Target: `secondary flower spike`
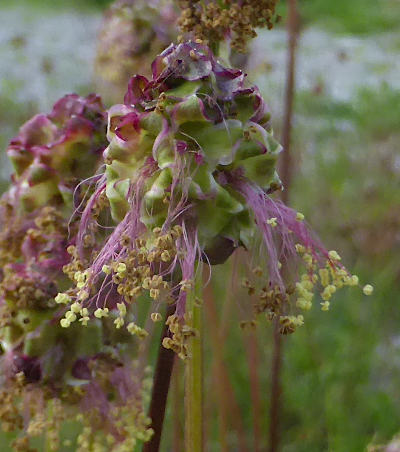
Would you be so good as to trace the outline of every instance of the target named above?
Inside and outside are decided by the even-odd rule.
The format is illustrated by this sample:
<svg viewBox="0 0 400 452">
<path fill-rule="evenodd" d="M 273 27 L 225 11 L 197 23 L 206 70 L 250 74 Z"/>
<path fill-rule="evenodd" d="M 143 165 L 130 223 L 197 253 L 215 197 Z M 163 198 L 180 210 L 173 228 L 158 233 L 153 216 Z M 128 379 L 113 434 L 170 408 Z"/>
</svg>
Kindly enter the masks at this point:
<svg viewBox="0 0 400 452">
<path fill-rule="evenodd" d="M 57 293 L 70 285 L 63 271 L 71 269 L 70 254 L 74 255 L 77 230 L 76 223 L 70 221 L 72 214 L 85 199 L 85 193 L 100 163 L 106 140 L 106 114 L 99 97 L 92 95 L 84 98 L 69 94 L 58 101 L 49 115 L 36 115 L 22 127 L 18 136 L 12 140 L 8 150 L 16 171 L 9 189 L 1 199 L 1 211 L 0 260 L 2 268 L 0 283 L 0 342 L 2 353 L 0 358 L 1 398 L 0 423 L 4 431 L 18 431 L 12 449 L 30 451 L 29 440 L 34 437 L 46 435 L 48 447 L 53 451 L 60 448 L 60 427 L 65 420 L 76 419 L 82 426 L 75 449 L 80 452 L 98 448 L 107 438 L 108 450 L 132 450 L 137 442 L 148 439 L 152 433 L 148 426 L 150 421 L 143 412 L 142 398 L 148 396 L 148 378 L 143 380 L 134 368 L 131 354 L 121 350 L 129 344 L 129 350 L 134 350 L 130 334 L 117 338 L 106 333 L 111 329 L 103 321 L 93 320 L 87 328 L 63 328 L 59 321 L 63 314 L 58 302 L 68 300 L 68 296 L 57 297 Z M 76 304 L 71 307 L 69 320 L 80 314 L 82 324 L 86 324 L 92 313 Z"/>
<path fill-rule="evenodd" d="M 282 333 L 290 333 L 303 322 L 302 315 L 292 315 L 295 309 L 306 310 L 311 307 L 314 288 L 320 283 L 323 310 L 328 310 L 330 297 L 341 285 L 358 285 L 358 279 L 345 270 L 337 253 L 327 251 L 313 235 L 304 221 L 303 215 L 272 199 L 270 195 L 281 186 L 275 167 L 281 147 L 273 137 L 268 110 L 257 88 L 248 83 L 242 71 L 226 67 L 214 56 L 208 47 L 193 41 L 168 47 L 152 64 L 153 79 L 138 75 L 131 78 L 124 104 L 112 107 L 109 112 L 108 135 L 109 145 L 104 153 L 106 170 L 82 217 L 79 237 L 91 232 L 94 244 L 98 242 L 90 210 L 99 196 L 106 195 L 116 226 L 84 271 L 71 275 L 76 282 L 76 291 L 69 294 L 72 302 L 96 310 L 95 316 L 107 317 L 118 308 L 119 316 L 114 322 L 117 328 L 126 327 L 134 335 L 137 328 L 126 322 L 126 316 L 135 311 L 139 296 L 146 295 L 154 301 L 156 310 L 162 300 L 176 304 L 176 313 L 167 320 L 172 335 L 164 341 L 166 346 L 172 348 L 184 359 L 187 355 L 185 338 L 195 333 L 184 325 L 187 292 L 193 289 L 193 281 L 200 261 L 210 264 L 223 263 L 237 247 L 243 246 L 251 253 L 258 238 L 262 238 L 264 252 L 252 253 L 260 259 L 260 268 L 252 273 L 258 281 L 247 280 L 243 285 L 259 299 L 254 303 L 256 315 L 265 312 L 269 318 L 279 317 Z M 82 246 L 77 262 L 87 258 Z M 69 310 L 64 319 L 72 318 Z M 290 270 L 282 274 L 282 266 Z"/>
<path fill-rule="evenodd" d="M 105 144 L 105 111 L 98 96 L 93 94 L 83 98 L 75 94 L 71 94 L 63 97 L 55 104 L 50 114 L 38 114 L 22 126 L 19 133 L 10 143 L 7 152 L 15 170 L 13 187 L 9 194 L 10 203 L 19 203 L 22 210 L 32 211 L 39 207 L 46 205 L 55 205 L 72 200 L 72 193 L 78 181 L 90 176 L 95 168 Z"/>
</svg>

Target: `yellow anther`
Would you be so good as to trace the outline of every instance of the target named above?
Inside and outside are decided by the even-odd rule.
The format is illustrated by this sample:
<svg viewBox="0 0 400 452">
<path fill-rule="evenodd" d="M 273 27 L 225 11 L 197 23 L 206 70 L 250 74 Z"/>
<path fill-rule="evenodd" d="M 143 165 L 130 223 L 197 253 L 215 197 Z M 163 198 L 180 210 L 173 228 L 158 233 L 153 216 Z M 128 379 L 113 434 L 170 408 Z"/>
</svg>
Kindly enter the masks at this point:
<svg viewBox="0 0 400 452">
<path fill-rule="evenodd" d="M 78 320 L 80 321 L 83 326 L 87 326 L 88 323 L 90 319 L 89 316 L 84 316 Z"/>
<path fill-rule="evenodd" d="M 331 284 L 332 285 L 328 285 L 325 289 L 325 291 L 329 292 L 331 295 L 335 293 L 336 291 L 336 286 Z"/>
<path fill-rule="evenodd" d="M 307 311 L 311 309 L 312 305 L 311 301 L 304 298 L 298 298 L 296 301 L 296 306 L 303 310 L 305 310 Z"/>
<path fill-rule="evenodd" d="M 146 277 L 142 282 L 142 287 L 145 289 L 150 289 L 151 279 L 150 277 Z"/>
<path fill-rule="evenodd" d="M 78 295 L 78 299 L 82 301 L 87 300 L 85 299 L 89 298 L 89 292 L 85 290 L 80 290 L 82 291 L 79 291 Z"/>
<path fill-rule="evenodd" d="M 298 212 L 297 212 L 296 216 L 296 220 L 299 221 L 303 221 L 305 217 L 304 216 L 302 213 Z"/>
<path fill-rule="evenodd" d="M 368 284 L 363 287 L 363 293 L 368 296 L 372 294 L 374 289 L 372 285 Z"/>
<path fill-rule="evenodd" d="M 166 250 L 161 253 L 161 260 L 164 262 L 169 262 L 171 259 L 170 253 Z"/>
<path fill-rule="evenodd" d="M 323 292 L 322 291 L 321 296 L 324 301 L 328 301 L 331 297 L 332 295 L 330 291 L 325 288 Z"/>
<path fill-rule="evenodd" d="M 68 294 L 62 293 L 58 293 L 56 297 L 55 298 L 55 302 L 59 304 L 68 304 L 71 300 L 70 296 Z"/>
<path fill-rule="evenodd" d="M 120 274 L 121 274 L 125 273 L 127 269 L 126 264 L 121 262 L 121 263 L 118 264 L 116 268 L 116 272 Z"/>
<path fill-rule="evenodd" d="M 162 230 L 160 227 L 155 227 L 152 232 L 153 232 L 153 234 L 157 236 L 161 234 Z"/>
<path fill-rule="evenodd" d="M 269 224 L 272 227 L 276 227 L 277 225 L 277 218 L 273 217 L 271 218 L 266 221 L 268 225 Z"/>
<path fill-rule="evenodd" d="M 328 254 L 330 259 L 336 261 L 340 261 L 341 259 L 340 255 L 334 250 L 330 250 Z"/>
<path fill-rule="evenodd" d="M 125 303 L 117 303 L 117 308 L 119 312 L 121 317 L 127 316 L 126 315 L 127 311 Z"/>
<path fill-rule="evenodd" d="M 319 304 L 321 304 L 321 310 L 324 311 L 328 311 L 330 306 L 330 302 L 329 301 L 325 301 Z"/>
<path fill-rule="evenodd" d="M 153 288 L 151 289 L 150 290 L 150 297 L 154 299 L 157 299 L 159 297 L 160 293 L 159 289 L 155 289 Z"/>
<path fill-rule="evenodd" d="M 306 250 L 306 249 L 303 245 L 299 244 L 296 244 L 295 247 L 296 251 L 300 254 L 304 253 Z"/>
<path fill-rule="evenodd" d="M 68 319 L 64 318 L 60 320 L 60 324 L 62 326 L 60 327 L 67 328 L 69 327 L 71 323 Z"/>
<path fill-rule="evenodd" d="M 108 317 L 109 309 L 107 308 L 99 308 L 94 312 L 94 316 L 100 319 L 103 317 Z"/>
<path fill-rule="evenodd" d="M 359 283 L 359 279 L 357 275 L 351 275 L 353 276 L 349 277 L 346 283 L 350 286 L 357 286 Z"/>
<path fill-rule="evenodd" d="M 87 308 L 82 308 L 80 312 L 80 314 L 82 317 L 89 316 L 89 312 Z"/>
<path fill-rule="evenodd" d="M 262 268 L 260 266 L 256 266 L 258 267 L 253 268 L 252 273 L 253 271 L 253 274 L 259 277 L 261 277 L 263 273 Z"/>
<path fill-rule="evenodd" d="M 306 279 L 302 281 L 301 284 L 304 288 L 308 290 L 312 290 L 314 286 L 314 284 L 308 279 Z"/>
<path fill-rule="evenodd" d="M 183 291 L 188 291 L 192 289 L 194 285 L 192 280 L 182 280 L 180 283 L 182 292 Z"/>
<path fill-rule="evenodd" d="M 111 274 L 111 267 L 108 265 L 103 265 L 102 268 L 102 272 L 108 275 Z"/>
<path fill-rule="evenodd" d="M 114 320 L 114 323 L 117 329 L 120 329 L 124 324 L 124 319 L 120 317 L 119 317 Z"/>
<path fill-rule="evenodd" d="M 151 320 L 154 322 L 158 322 L 162 320 L 162 317 L 160 313 L 153 312 L 152 314 L 151 312 Z"/>
<path fill-rule="evenodd" d="M 70 310 L 74 313 L 79 313 L 81 311 L 82 307 L 79 302 L 75 302 L 70 306 Z"/>
<path fill-rule="evenodd" d="M 329 285 L 330 277 L 328 269 L 324 268 L 322 269 L 320 269 L 319 272 L 321 283 L 321 285 L 325 287 L 325 286 Z"/>
<path fill-rule="evenodd" d="M 148 335 L 147 331 L 146 331 L 134 323 L 132 322 L 127 325 L 127 329 L 129 333 L 133 335 L 137 335 L 139 338 L 143 338 L 147 336 Z"/>
<path fill-rule="evenodd" d="M 74 322 L 77 318 L 77 317 L 75 313 L 71 311 L 67 311 L 65 315 L 65 317 L 70 323 Z"/>
<path fill-rule="evenodd" d="M 173 231 L 178 237 L 182 235 L 183 231 L 181 226 L 179 225 L 175 225 L 172 229 Z"/>
</svg>

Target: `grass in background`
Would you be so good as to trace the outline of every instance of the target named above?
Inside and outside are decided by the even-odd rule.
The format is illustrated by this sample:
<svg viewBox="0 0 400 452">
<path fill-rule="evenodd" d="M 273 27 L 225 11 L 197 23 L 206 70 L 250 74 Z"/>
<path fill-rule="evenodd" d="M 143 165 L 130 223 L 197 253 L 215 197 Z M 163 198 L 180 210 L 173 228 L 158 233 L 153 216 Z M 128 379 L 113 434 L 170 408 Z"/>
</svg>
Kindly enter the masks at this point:
<svg viewBox="0 0 400 452">
<path fill-rule="evenodd" d="M 394 31 L 398 30 L 398 26 L 400 19 L 400 3 L 396 0 L 300 0 L 299 4 L 301 15 L 305 25 L 316 25 L 335 32 L 363 35 L 373 34 L 379 32 Z M 286 5 L 283 1 L 280 6 L 282 16 L 286 18 Z"/>
</svg>

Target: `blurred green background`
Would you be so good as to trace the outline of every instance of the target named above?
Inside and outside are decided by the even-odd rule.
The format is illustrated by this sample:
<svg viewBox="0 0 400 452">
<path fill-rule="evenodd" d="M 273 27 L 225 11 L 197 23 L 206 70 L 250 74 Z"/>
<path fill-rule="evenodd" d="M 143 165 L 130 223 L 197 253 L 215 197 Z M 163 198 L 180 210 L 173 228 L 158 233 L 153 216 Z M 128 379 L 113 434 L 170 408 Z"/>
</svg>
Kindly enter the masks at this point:
<svg viewBox="0 0 400 452">
<path fill-rule="evenodd" d="M 294 157 L 295 175 L 290 191 L 291 205 L 302 212 L 329 248 L 338 249 L 349 269 L 376 287 L 373 296 L 367 298 L 354 289 L 344 290 L 336 296 L 329 313 L 321 312 L 317 306 L 306 317 L 306 324 L 293 335 L 284 339 L 282 438 L 282 452 L 356 452 L 365 450 L 368 444 L 388 441 L 400 428 L 400 76 L 400 3 L 396 0 L 301 0 L 299 4 L 302 25 L 299 38 L 297 76 L 292 152 Z M 38 111 L 46 111 L 63 93 L 75 91 L 84 95 L 91 91 L 92 70 L 102 10 L 110 2 L 105 0 L 26 0 L 2 2 L 0 8 L 0 143 L 2 150 L 24 121 Z M 211 371 L 219 359 L 229 376 L 243 422 L 244 437 L 252 445 L 254 408 L 249 381 L 249 356 L 248 337 L 240 330 L 241 310 L 236 307 L 245 303 L 230 292 L 228 269 L 216 268 L 213 277 L 214 297 L 217 309 L 217 325 L 229 322 L 223 343 L 216 344 L 212 332 L 207 337 L 207 420 L 208 452 L 221 451 L 220 438 L 226 420 L 228 451 L 239 451 L 234 419 L 224 420 L 218 403 L 221 384 L 226 386 L 226 374 Z M 261 33 L 254 45 L 248 73 L 259 85 L 271 107 L 277 137 L 281 129 L 286 51 L 286 37 L 284 27 Z M 267 322 L 257 329 L 258 362 L 256 366 L 261 390 L 258 412 L 263 450 L 267 448 L 272 332 Z M 170 451 L 175 426 L 169 415 L 162 452 Z M 0 160 L 2 189 L 7 186 L 10 170 L 3 153 Z M 176 413 L 171 397 L 170 414 Z M 285 4 L 281 4 L 282 14 L 285 18 Z"/>
</svg>

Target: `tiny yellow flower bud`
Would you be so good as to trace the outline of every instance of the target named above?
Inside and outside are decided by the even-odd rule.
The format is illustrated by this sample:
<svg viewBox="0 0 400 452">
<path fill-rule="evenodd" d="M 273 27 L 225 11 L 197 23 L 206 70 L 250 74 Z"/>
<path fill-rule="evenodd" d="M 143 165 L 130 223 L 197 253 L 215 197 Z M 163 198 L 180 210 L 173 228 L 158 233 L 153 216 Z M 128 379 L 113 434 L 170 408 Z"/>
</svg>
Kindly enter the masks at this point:
<svg viewBox="0 0 400 452">
<path fill-rule="evenodd" d="M 296 220 L 299 221 L 303 221 L 305 217 L 304 216 L 302 213 L 298 212 L 297 212 L 296 216 Z"/>
<path fill-rule="evenodd" d="M 374 289 L 372 285 L 368 284 L 363 287 L 363 293 L 368 296 L 372 294 Z"/>
</svg>

